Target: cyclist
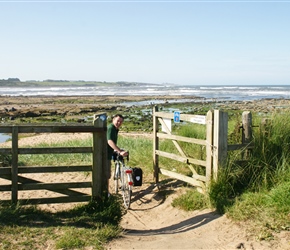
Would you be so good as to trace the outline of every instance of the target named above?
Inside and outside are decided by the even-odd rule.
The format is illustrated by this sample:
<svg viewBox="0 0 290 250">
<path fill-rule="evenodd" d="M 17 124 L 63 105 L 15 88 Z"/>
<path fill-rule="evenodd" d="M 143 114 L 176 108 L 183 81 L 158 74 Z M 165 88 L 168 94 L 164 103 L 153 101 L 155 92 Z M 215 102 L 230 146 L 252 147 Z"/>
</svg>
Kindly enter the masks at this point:
<svg viewBox="0 0 290 250">
<path fill-rule="evenodd" d="M 106 176 L 108 181 L 107 185 L 108 195 L 109 193 L 109 181 L 111 177 L 111 162 L 114 152 L 116 152 L 120 154 L 122 156 L 127 156 L 128 154 L 128 152 L 123 150 L 117 146 L 118 134 L 120 128 L 124 120 L 124 117 L 120 114 L 115 114 L 112 119 L 112 123 L 108 125 L 107 130 L 107 136 L 108 152 L 107 169 Z"/>
</svg>

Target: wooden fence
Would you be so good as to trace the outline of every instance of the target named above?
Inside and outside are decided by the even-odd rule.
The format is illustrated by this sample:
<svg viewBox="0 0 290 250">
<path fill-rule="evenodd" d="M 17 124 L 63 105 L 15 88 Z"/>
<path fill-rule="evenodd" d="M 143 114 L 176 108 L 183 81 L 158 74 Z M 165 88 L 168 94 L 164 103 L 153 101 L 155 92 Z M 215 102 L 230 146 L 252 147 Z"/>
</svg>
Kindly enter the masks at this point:
<svg viewBox="0 0 290 250">
<path fill-rule="evenodd" d="M 0 148 L 0 154 L 5 155 L 11 155 L 12 159 L 12 164 L 8 167 L 0 167 L 0 177 L 12 182 L 10 184 L 0 185 L 0 192 L 11 191 L 11 199 L 7 200 L 0 199 L 1 204 L 9 202 L 24 204 L 43 204 L 56 203 L 79 202 L 87 201 L 101 196 L 106 189 L 107 181 L 104 177 L 104 169 L 106 168 L 107 154 L 106 127 L 107 127 L 106 114 L 99 114 L 94 117 L 93 125 L 77 124 L 58 124 L 38 125 L 34 124 L 24 125 L 0 125 L 0 133 L 8 133 L 12 135 L 12 148 Z M 250 112 L 244 112 L 242 119 L 242 143 L 235 145 L 228 145 L 227 141 L 228 131 L 228 114 L 219 110 L 209 111 L 206 116 L 194 115 L 180 114 L 180 120 L 200 124 L 206 126 L 206 139 L 189 138 L 172 134 L 168 125 L 167 121 L 175 118 L 173 113 L 158 112 L 158 108 L 156 106 L 153 110 L 153 155 L 154 173 L 155 181 L 159 183 L 159 173 L 187 182 L 203 191 L 211 179 L 217 177 L 218 167 L 225 163 L 228 151 L 233 150 L 243 149 L 243 157 L 247 157 L 252 146 L 252 120 Z M 92 147 L 84 147 L 28 148 L 20 148 L 18 145 L 19 133 L 92 133 Z M 18 156 L 22 154 L 68 154 L 87 153 L 92 153 L 92 164 L 83 166 L 19 166 Z M 92 177 L 90 182 L 46 183 L 22 176 L 23 174 L 42 173 L 62 173 L 64 172 L 90 172 Z M 191 176 L 186 176 L 176 172 L 170 171 L 164 168 L 159 168 L 159 157 L 164 157 L 186 163 L 192 174 Z M 179 144 L 178 141 L 197 144 L 205 148 L 206 155 L 204 160 L 188 157 Z M 39 189 L 48 190 L 63 195 L 59 197 L 24 199 L 19 199 L 18 195 L 20 191 L 29 190 L 41 190 Z M 168 139 L 172 141 L 179 153 L 179 155 L 168 152 L 161 151 L 159 147 L 159 139 Z M 197 166 L 205 167 L 205 175 L 200 175 L 195 168 Z M 77 191 L 80 188 L 91 188 L 91 195 Z M 161 123 L 163 131 L 159 131 Z"/>
<path fill-rule="evenodd" d="M 0 177 L 12 182 L 10 184 L 4 185 L 0 185 L 0 193 L 4 191 L 11 191 L 11 200 L 2 200 L 0 197 L 0 203 L 7 203 L 9 202 L 23 204 L 39 204 L 60 203 L 79 202 L 88 201 L 92 199 L 100 197 L 106 189 L 107 181 L 104 177 L 104 169 L 106 168 L 107 154 L 106 127 L 107 127 L 106 114 L 99 114 L 94 116 L 93 125 L 77 124 L 56 124 L 38 125 L 34 124 L 24 125 L 0 125 L 0 133 L 8 133 L 12 135 L 12 148 L 0 148 L 0 154 L 5 155 L 11 155 L 12 159 L 12 163 L 10 167 L 0 167 Z M 92 146 L 88 147 L 70 147 L 30 148 L 32 147 L 21 148 L 18 146 L 19 134 L 22 133 L 92 133 Z M 92 153 L 92 165 L 64 166 L 19 166 L 18 156 L 22 154 L 77 154 L 80 153 Z M 93 179 L 89 182 L 48 183 L 46 183 L 25 177 L 22 174 L 43 173 L 63 173 L 65 172 L 90 172 Z M 59 197 L 26 199 L 18 199 L 19 191 L 28 190 L 41 190 L 39 189 L 49 190 L 62 195 Z M 91 195 L 77 191 L 80 188 L 91 188 Z"/>
<path fill-rule="evenodd" d="M 170 122 L 175 119 L 174 113 L 159 112 L 157 107 L 153 107 L 153 161 L 155 182 L 159 183 L 159 173 L 173 178 L 181 180 L 197 187 L 200 192 L 204 192 L 207 185 L 211 180 L 213 178 L 217 178 L 218 168 L 226 163 L 228 151 L 243 149 L 247 158 L 249 150 L 253 147 L 252 143 L 252 118 L 251 113 L 247 111 L 242 114 L 242 141 L 240 144 L 232 145 L 228 145 L 228 114 L 219 110 L 208 111 L 206 116 L 196 115 L 180 114 L 179 121 L 200 124 L 206 126 L 206 135 L 204 140 L 180 136 L 172 134 L 167 121 L 170 120 Z M 187 176 L 180 173 L 159 167 L 159 156 L 186 163 L 192 174 L 191 176 Z M 178 142 L 178 141 L 201 145 L 201 146 L 205 148 L 206 155 L 203 160 L 189 157 L 184 151 Z M 170 152 L 161 151 L 159 147 L 159 139 L 168 139 L 172 141 L 179 154 L 174 154 Z M 196 166 L 200 166 L 205 168 L 205 175 L 202 175 L 196 171 Z M 161 127 L 163 131 L 159 131 Z"/>
</svg>

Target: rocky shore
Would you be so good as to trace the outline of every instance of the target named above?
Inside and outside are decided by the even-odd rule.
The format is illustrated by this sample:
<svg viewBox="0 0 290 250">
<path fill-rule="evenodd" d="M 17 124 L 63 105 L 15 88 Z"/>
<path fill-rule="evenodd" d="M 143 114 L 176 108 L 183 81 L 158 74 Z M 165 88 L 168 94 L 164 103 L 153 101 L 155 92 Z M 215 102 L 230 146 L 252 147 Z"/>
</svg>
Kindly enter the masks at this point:
<svg viewBox="0 0 290 250">
<path fill-rule="evenodd" d="M 128 112 L 128 109 L 144 106 L 153 106 L 155 102 L 162 106 L 167 106 L 192 107 L 198 112 L 202 110 L 216 109 L 227 110 L 234 110 L 249 111 L 265 113 L 284 110 L 290 108 L 290 99 L 266 99 L 250 101 L 230 101 L 208 100 L 193 96 L 135 96 L 130 96 L 40 96 L 30 97 L 20 96 L 16 97 L 8 96 L 0 96 L 0 115 L 2 122 L 10 122 L 17 119 L 26 123 L 28 118 L 30 123 L 32 118 L 43 122 L 48 121 L 59 121 L 59 119 L 65 119 L 69 121 L 82 121 L 84 116 L 90 115 L 103 112 L 110 113 L 118 111 L 123 112 Z M 142 105 L 138 105 L 139 102 L 147 103 Z M 130 103 L 133 105 L 124 105 L 124 103 Z"/>
<path fill-rule="evenodd" d="M 0 115 L 2 119 L 15 120 L 13 119 L 20 118 L 53 116 L 58 115 L 63 117 L 67 116 L 71 116 L 89 113 L 108 112 L 116 110 L 124 106 L 123 103 L 137 103 L 143 101 L 154 102 L 154 100 L 162 100 L 165 102 L 182 98 L 181 96 L 160 96 L 156 97 L 148 96 L 40 96 L 30 97 L 20 96 L 16 97 L 8 96 L 0 96 Z M 195 97 L 190 97 L 190 99 L 195 99 Z"/>
</svg>

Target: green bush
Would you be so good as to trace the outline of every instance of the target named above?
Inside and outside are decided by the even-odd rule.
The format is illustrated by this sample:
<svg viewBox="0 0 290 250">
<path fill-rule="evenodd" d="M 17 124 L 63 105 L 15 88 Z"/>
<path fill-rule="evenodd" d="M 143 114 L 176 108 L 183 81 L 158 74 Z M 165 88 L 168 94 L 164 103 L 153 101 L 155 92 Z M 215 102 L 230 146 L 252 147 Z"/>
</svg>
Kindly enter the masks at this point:
<svg viewBox="0 0 290 250">
<path fill-rule="evenodd" d="M 218 174 L 218 179 L 210 184 L 209 196 L 212 205 L 221 213 L 227 212 L 230 217 L 236 220 L 243 221 L 250 221 L 261 233 L 260 239 L 273 238 L 272 230 L 289 230 L 290 226 L 289 211 L 290 213 L 290 184 L 289 180 L 290 174 L 290 156 L 289 152 L 290 140 L 290 118 L 289 114 L 280 114 L 274 113 L 266 126 L 254 130 L 253 133 L 255 147 L 251 152 L 249 160 L 238 165 L 236 161 L 241 152 L 229 154 L 228 161 L 226 166 L 220 166 L 220 170 Z"/>
</svg>

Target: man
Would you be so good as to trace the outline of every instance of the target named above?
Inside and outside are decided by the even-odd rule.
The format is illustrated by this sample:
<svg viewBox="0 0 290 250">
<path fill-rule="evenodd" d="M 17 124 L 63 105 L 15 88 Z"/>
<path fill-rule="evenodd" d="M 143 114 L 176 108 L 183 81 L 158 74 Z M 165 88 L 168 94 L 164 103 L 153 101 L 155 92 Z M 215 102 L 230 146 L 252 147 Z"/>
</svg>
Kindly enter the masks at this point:
<svg viewBox="0 0 290 250">
<path fill-rule="evenodd" d="M 121 155 L 123 156 L 127 156 L 128 154 L 129 153 L 121 149 L 117 146 L 118 134 L 120 128 L 124 120 L 124 117 L 120 114 L 115 114 L 117 115 L 113 116 L 112 123 L 108 125 L 107 129 L 107 133 L 108 153 L 108 157 L 107 170 L 106 174 L 108 181 L 108 192 L 109 190 L 109 180 L 111 177 L 111 162 L 114 151 L 115 151 Z"/>
</svg>

